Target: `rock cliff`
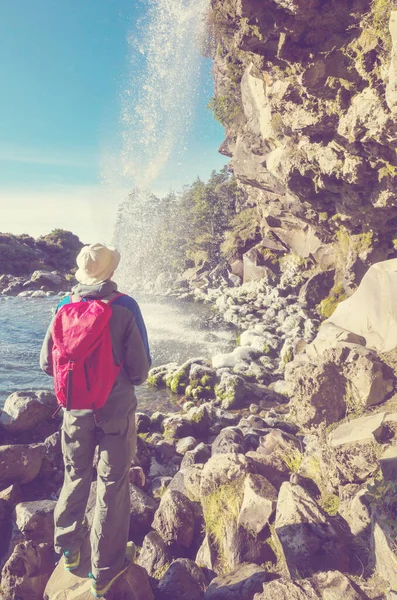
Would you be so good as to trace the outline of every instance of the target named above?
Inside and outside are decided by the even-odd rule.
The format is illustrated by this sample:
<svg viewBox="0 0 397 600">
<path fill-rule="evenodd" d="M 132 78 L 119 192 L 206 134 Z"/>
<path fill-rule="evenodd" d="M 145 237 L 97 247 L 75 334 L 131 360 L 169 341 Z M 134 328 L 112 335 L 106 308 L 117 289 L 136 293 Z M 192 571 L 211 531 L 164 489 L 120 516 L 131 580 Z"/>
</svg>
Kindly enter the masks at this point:
<svg viewBox="0 0 397 600">
<path fill-rule="evenodd" d="M 397 9 L 390 0 L 212 0 L 209 24 L 214 42 L 215 95 L 210 104 L 216 118 L 225 126 L 226 138 L 219 151 L 231 158 L 231 167 L 246 195 L 246 203 L 238 208 L 242 211 L 255 208 L 260 228 L 260 250 L 268 249 L 270 255 L 277 248 L 301 257 L 312 272 L 336 269 L 334 284 L 339 293 L 353 291 L 370 264 L 396 256 L 397 238 L 397 196 L 395 189 L 397 178 Z"/>
</svg>

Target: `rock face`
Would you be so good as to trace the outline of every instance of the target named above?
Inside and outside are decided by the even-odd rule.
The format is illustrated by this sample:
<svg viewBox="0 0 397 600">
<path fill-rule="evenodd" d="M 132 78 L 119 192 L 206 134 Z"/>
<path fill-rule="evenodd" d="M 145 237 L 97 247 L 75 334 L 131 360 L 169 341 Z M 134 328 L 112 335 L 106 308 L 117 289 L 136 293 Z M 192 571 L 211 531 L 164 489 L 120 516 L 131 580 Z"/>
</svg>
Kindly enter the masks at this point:
<svg viewBox="0 0 397 600">
<path fill-rule="evenodd" d="M 216 40 L 214 56 L 215 98 L 212 104 L 215 116 L 226 128 L 226 140 L 220 150 L 230 156 L 233 171 L 246 194 L 248 207 L 256 207 L 260 215 L 262 236 L 282 245 L 284 249 L 310 261 L 312 272 L 335 270 L 335 283 L 350 290 L 359 282 L 369 264 L 394 256 L 396 252 L 391 242 L 396 232 L 397 209 L 393 190 L 396 176 L 395 141 L 388 133 L 397 131 L 396 112 L 397 17 L 393 2 L 358 3 L 352 13 L 349 2 L 338 0 L 329 6 L 314 0 L 212 0 L 211 27 Z M 268 277 L 269 267 L 252 247 L 259 242 L 256 238 L 243 256 L 237 254 L 233 260 L 244 260 L 243 276 L 245 281 L 257 277 Z M 329 281 L 317 297 L 313 280 L 313 303 L 328 296 Z M 379 150 L 373 158 L 374 147 Z"/>
<path fill-rule="evenodd" d="M 315 600 L 339 600 L 344 597 L 347 600 L 366 600 L 366 595 L 354 588 L 349 579 L 339 572 L 335 571 L 320 573 L 308 580 L 301 580 L 295 583 L 286 579 L 281 579 L 268 583 L 263 586 L 263 593 L 255 594 L 254 600 L 266 600 L 271 597 L 274 600 L 305 600 L 309 598 Z"/>
<path fill-rule="evenodd" d="M 187 559 L 176 559 L 166 572 L 159 583 L 155 596 L 155 600 L 202 600 L 204 596 L 204 592 L 206 588 L 206 581 L 204 575 L 194 562 Z"/>
</svg>

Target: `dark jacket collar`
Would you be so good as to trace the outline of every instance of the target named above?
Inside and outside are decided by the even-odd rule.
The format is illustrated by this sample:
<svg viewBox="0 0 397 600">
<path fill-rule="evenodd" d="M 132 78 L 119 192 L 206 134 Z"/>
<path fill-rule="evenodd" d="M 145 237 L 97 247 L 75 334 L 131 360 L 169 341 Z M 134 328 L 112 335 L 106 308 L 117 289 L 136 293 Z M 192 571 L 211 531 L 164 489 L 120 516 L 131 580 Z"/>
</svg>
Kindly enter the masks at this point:
<svg viewBox="0 0 397 600">
<path fill-rule="evenodd" d="M 82 297 L 102 298 L 106 297 L 110 295 L 117 290 L 117 284 L 111 280 L 107 280 L 98 284 L 90 286 L 81 284 L 77 284 L 72 290 L 72 294 Z"/>
</svg>

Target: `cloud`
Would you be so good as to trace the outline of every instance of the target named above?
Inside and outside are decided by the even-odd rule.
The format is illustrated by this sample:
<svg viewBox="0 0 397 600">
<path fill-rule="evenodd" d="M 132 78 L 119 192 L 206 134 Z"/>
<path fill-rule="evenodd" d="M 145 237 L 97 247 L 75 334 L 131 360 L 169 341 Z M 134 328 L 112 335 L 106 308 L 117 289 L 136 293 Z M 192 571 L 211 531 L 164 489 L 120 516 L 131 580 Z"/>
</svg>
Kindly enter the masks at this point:
<svg viewBox="0 0 397 600">
<path fill-rule="evenodd" d="M 47 233 L 56 228 L 61 228 L 69 230 L 78 235 L 83 242 L 88 243 L 95 241 L 110 242 L 112 238 L 118 205 L 126 195 L 127 191 L 121 188 L 115 189 L 103 186 L 76 186 L 70 185 L 39 189 L 0 189 L 0 231 L 18 234 L 26 233 L 36 237 Z"/>
</svg>

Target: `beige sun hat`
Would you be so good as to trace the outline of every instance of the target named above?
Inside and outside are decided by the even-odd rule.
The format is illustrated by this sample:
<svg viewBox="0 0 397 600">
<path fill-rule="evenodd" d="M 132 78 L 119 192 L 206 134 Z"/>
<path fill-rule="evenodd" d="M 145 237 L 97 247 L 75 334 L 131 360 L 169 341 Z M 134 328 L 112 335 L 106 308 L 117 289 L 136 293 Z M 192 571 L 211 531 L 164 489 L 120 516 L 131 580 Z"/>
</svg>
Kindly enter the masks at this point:
<svg viewBox="0 0 397 600">
<path fill-rule="evenodd" d="M 102 282 L 110 278 L 110 277 L 117 267 L 120 261 L 120 254 L 117 249 L 106 246 L 100 243 L 95 243 L 82 248 L 77 258 L 77 266 L 79 267 L 75 275 L 78 282 L 84 285 L 94 285 Z"/>
</svg>

